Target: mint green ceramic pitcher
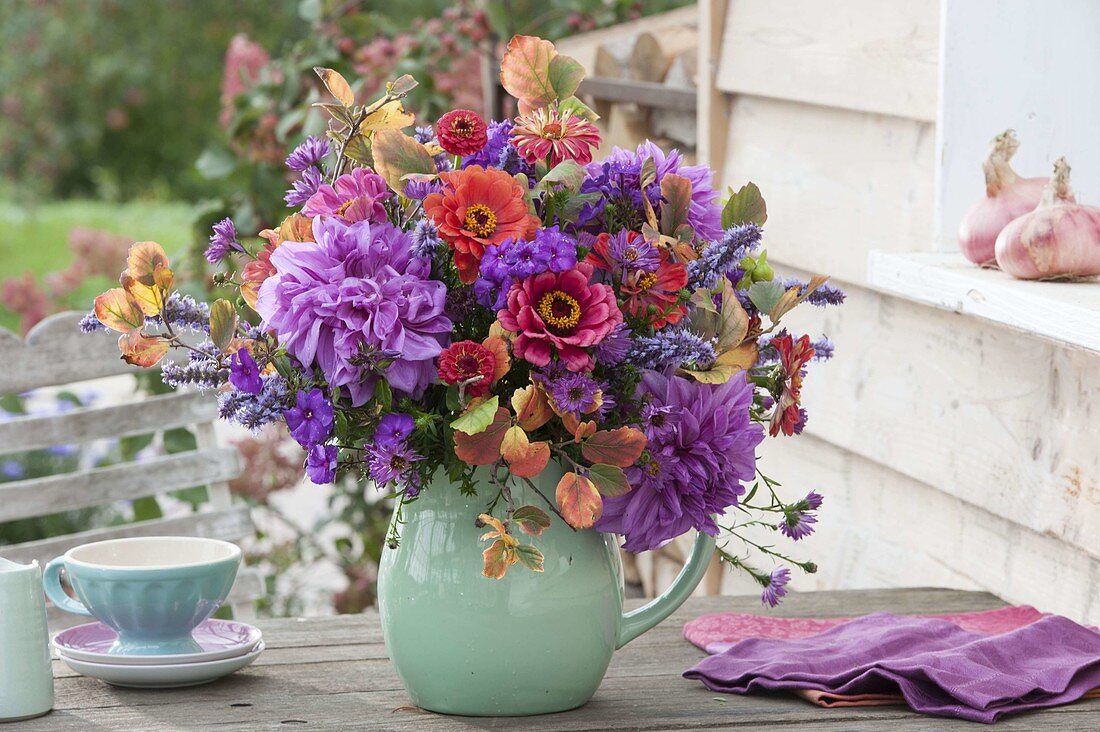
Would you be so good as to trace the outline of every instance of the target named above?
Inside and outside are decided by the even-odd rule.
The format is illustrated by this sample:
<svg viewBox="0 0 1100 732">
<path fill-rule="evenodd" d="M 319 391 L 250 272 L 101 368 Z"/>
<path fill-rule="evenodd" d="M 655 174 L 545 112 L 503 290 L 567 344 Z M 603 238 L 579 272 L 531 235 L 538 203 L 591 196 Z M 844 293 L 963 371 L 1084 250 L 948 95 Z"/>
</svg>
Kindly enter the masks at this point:
<svg viewBox="0 0 1100 732">
<path fill-rule="evenodd" d="M 417 500 L 403 507 L 399 547 L 382 551 L 378 587 L 378 605 L 388 653 L 415 705 L 439 713 L 482 716 L 532 715 L 574 709 L 589 700 L 601 682 L 613 652 L 668 617 L 689 596 L 703 576 L 714 548 L 714 539 L 699 533 L 687 564 L 667 592 L 641 608 L 624 614 L 622 567 L 614 537 L 591 530 L 575 531 L 554 515 L 552 526 L 534 541 L 545 556 L 545 573 L 536 574 L 514 564 L 501 581 L 483 577 L 480 535 L 487 530 L 474 525 L 491 496 L 487 481 L 477 497 L 467 498 L 444 476 L 438 475 Z M 541 491 L 552 499 L 561 471 L 552 463 L 535 481 Z M 526 488 L 513 488 L 516 505 L 546 506 L 542 499 Z"/>
</svg>

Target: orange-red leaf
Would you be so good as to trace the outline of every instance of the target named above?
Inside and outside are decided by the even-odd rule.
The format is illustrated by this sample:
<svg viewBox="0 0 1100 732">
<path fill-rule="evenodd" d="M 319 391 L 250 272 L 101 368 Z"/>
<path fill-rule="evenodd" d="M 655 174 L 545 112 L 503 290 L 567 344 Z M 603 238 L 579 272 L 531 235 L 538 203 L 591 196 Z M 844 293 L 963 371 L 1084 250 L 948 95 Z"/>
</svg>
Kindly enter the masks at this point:
<svg viewBox="0 0 1100 732">
<path fill-rule="evenodd" d="M 500 77 L 502 86 L 519 101 L 522 114 L 533 108 L 545 106 L 557 99 L 565 99 L 573 95 L 584 76 L 584 68 L 573 58 L 558 54 L 552 42 L 532 36 L 517 35 L 512 38 L 502 59 Z"/>
<path fill-rule="evenodd" d="M 166 268 L 170 265 L 168 258 L 163 248 L 158 243 L 150 241 L 134 243 L 129 250 L 127 258 L 127 274 L 147 286 L 153 286 L 157 283 L 154 274 L 158 268 Z"/>
<path fill-rule="evenodd" d="M 125 333 L 139 329 L 144 325 L 145 319 L 144 313 L 139 303 L 135 297 L 122 288 L 112 288 L 95 298 L 94 305 L 94 311 L 99 322 L 110 329 Z"/>
<path fill-rule="evenodd" d="M 602 498 L 590 480 L 573 472 L 565 474 L 558 484 L 556 490 L 556 499 L 562 515 L 571 526 L 578 529 L 586 529 L 592 527 L 602 514 L 603 506 Z"/>
<path fill-rule="evenodd" d="M 634 464 L 640 456 L 646 445 L 646 436 L 640 431 L 630 427 L 623 427 L 608 431 L 598 431 L 582 443 L 582 455 L 588 460 L 594 463 L 604 463 L 624 468 Z"/>
<path fill-rule="evenodd" d="M 130 364 L 147 368 L 156 364 L 166 355 L 169 349 L 169 343 L 161 337 L 149 337 L 142 334 L 141 330 L 137 329 L 121 335 L 118 342 L 123 360 Z"/>
<path fill-rule="evenodd" d="M 529 505 L 518 507 L 512 514 L 510 520 L 519 526 L 520 530 L 527 534 L 535 537 L 540 536 L 543 531 L 551 526 L 551 517 L 544 511 L 535 506 Z"/>
<path fill-rule="evenodd" d="M 527 435 L 521 427 L 514 426 L 507 429 L 500 448 L 501 454 L 508 463 L 510 472 L 518 477 L 533 477 L 539 474 L 547 465 L 550 455 L 549 443 L 542 441 L 530 443 Z"/>
<path fill-rule="evenodd" d="M 495 463 L 501 456 L 500 452 L 505 433 L 510 426 L 511 419 L 508 410 L 502 407 L 497 410 L 493 422 L 485 430 L 471 436 L 458 431 L 453 432 L 455 454 L 464 462 L 471 465 L 489 465 Z"/>
<path fill-rule="evenodd" d="M 507 344 L 502 337 L 495 335 L 489 335 L 481 344 L 492 353 L 495 359 L 494 366 L 494 373 L 491 381 L 495 383 L 505 375 L 507 374 L 511 367 L 511 361 Z"/>
<path fill-rule="evenodd" d="M 511 398 L 511 405 L 515 411 L 517 424 L 525 430 L 533 431 L 546 424 L 553 414 L 545 394 L 540 387 L 532 384 L 515 391 Z"/>
<path fill-rule="evenodd" d="M 483 575 L 488 578 L 499 579 L 503 578 L 508 568 L 518 560 L 514 547 L 508 545 L 502 540 L 498 539 L 483 551 L 484 562 Z"/>
</svg>

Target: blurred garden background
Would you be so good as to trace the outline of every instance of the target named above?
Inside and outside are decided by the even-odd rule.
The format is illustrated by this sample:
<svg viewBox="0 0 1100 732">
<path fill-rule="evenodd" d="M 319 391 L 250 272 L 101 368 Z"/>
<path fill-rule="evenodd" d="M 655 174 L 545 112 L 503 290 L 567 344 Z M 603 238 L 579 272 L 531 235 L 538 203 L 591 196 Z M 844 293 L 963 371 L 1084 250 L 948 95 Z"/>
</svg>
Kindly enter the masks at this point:
<svg viewBox="0 0 1100 732">
<path fill-rule="evenodd" d="M 389 0 L 383 3 L 355 0 L 0 0 L 0 327 L 22 334 L 53 312 L 89 309 L 93 297 L 114 282 L 131 242 L 154 239 L 166 248 L 182 290 L 198 293 L 212 286 L 213 267 L 202 258 L 212 223 L 230 215 L 242 233 L 277 225 L 288 212 L 278 205 L 289 182 L 283 160 L 289 148 L 324 125 L 321 115 L 307 111 L 322 93 L 313 66 L 331 67 L 360 82 L 359 96 L 374 97 L 390 79 L 409 72 L 421 82 L 406 105 L 424 125 L 452 106 L 492 111 L 496 99 L 491 62 L 500 55 L 500 40 L 522 32 L 557 39 L 686 5 L 682 0 Z M 384 534 L 387 511 L 355 483 L 325 491 L 302 482 L 301 455 L 281 431 L 222 435 L 239 447 L 246 464 L 244 476 L 230 484 L 236 494 L 253 505 L 258 532 L 251 559 L 269 574 L 269 598 L 261 610 L 275 614 L 359 610 L 373 602 L 374 565 Z M 0 483 L 194 448 L 194 437 L 180 429 L 160 437 L 136 436 L 90 446 L 69 446 L 3 457 Z M 199 490 L 111 507 L 0 525 L 0 545 L 79 531 L 91 525 L 149 519 L 189 510 L 204 498 Z M 136 381 L 127 377 L 84 390 L 16 395 L 0 398 L 0 420 L 24 414 L 50 414 L 116 399 L 119 391 L 164 391 L 155 372 Z"/>
</svg>

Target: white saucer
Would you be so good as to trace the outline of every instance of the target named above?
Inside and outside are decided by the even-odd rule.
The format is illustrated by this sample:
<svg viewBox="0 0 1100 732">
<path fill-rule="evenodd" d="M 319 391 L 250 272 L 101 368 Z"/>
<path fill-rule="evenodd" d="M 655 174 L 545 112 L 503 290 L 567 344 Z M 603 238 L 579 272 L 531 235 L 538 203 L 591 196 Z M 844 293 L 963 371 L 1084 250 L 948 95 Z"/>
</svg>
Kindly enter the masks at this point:
<svg viewBox="0 0 1100 732">
<path fill-rule="evenodd" d="M 238 657 L 204 662 L 163 665 L 132 665 L 89 662 L 68 657 L 64 652 L 59 653 L 60 659 L 76 673 L 101 680 L 113 685 L 136 688 L 172 688 L 192 686 L 208 683 L 246 667 L 258 657 L 265 647 L 262 640 L 248 654 Z"/>
<path fill-rule="evenodd" d="M 238 621 L 209 619 L 198 626 L 191 634 L 203 651 L 186 654 L 146 655 L 114 654 L 110 652 L 117 638 L 116 632 L 100 622 L 94 622 L 69 628 L 54 635 L 53 644 L 58 653 L 70 659 L 92 663 L 115 665 L 151 665 L 172 666 L 187 663 L 198 663 L 239 657 L 249 654 L 263 638 L 260 630 L 252 625 Z"/>
</svg>

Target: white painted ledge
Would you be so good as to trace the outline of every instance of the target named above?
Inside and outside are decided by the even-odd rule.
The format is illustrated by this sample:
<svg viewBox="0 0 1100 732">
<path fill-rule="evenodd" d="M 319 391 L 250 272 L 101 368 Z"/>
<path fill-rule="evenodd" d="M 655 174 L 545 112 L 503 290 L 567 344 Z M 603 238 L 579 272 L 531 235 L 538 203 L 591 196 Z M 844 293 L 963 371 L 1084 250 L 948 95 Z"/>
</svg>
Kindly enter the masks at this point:
<svg viewBox="0 0 1100 732">
<path fill-rule="evenodd" d="M 871 251 L 868 257 L 868 284 L 877 290 L 946 310 L 977 317 L 1061 343 L 1100 353 L 1100 282 L 1037 282 L 1016 280 L 998 270 L 982 269 L 966 261 L 960 254 L 934 253 L 898 253 Z"/>
</svg>

